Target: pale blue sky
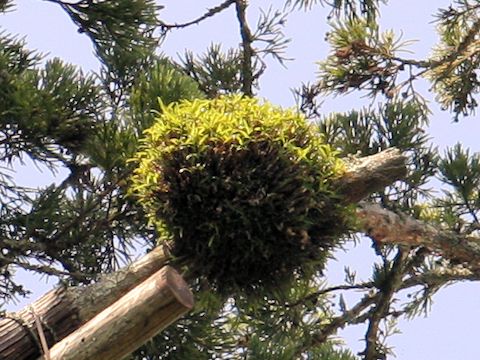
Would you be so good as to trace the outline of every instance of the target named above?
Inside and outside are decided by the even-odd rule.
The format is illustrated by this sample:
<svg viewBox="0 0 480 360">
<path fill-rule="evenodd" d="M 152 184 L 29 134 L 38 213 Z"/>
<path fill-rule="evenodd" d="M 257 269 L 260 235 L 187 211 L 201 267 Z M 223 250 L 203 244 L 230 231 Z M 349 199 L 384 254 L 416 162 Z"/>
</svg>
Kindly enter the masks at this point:
<svg viewBox="0 0 480 360">
<path fill-rule="evenodd" d="M 393 337 L 388 342 L 394 346 L 398 360 L 432 359 L 441 360 L 475 360 L 480 358 L 480 350 L 476 342 L 480 320 L 480 288 L 478 283 L 465 283 L 455 285 L 443 290 L 434 298 L 435 302 L 428 318 L 417 318 L 412 321 L 401 321 L 400 328 L 404 333 Z M 92 54 L 92 49 L 88 39 L 78 33 L 69 19 L 58 6 L 41 0 L 16 0 L 17 11 L 0 17 L 0 26 L 9 32 L 26 36 L 26 40 L 30 48 L 59 57 L 88 71 L 98 69 L 98 63 Z M 281 106 L 293 106 L 293 100 L 290 90 L 301 82 L 314 80 L 316 68 L 315 61 L 326 57 L 328 49 L 323 38 L 328 28 L 326 21 L 327 9 L 318 8 L 308 13 L 298 12 L 291 15 L 287 23 L 286 34 L 292 38 L 287 55 L 296 59 L 288 64 L 286 69 L 273 62 L 263 78 L 260 95 Z M 428 55 L 436 40 L 432 15 L 439 6 L 447 6 L 451 1 L 391 0 L 389 6 L 383 7 L 381 25 L 403 33 L 403 40 L 413 39 L 420 40 L 409 48 L 415 53 L 406 55 L 411 57 Z M 225 48 L 238 44 L 240 40 L 233 8 L 199 25 L 172 33 L 163 44 L 162 51 L 171 56 L 188 49 L 202 53 L 211 42 L 223 43 Z M 436 105 L 431 120 L 431 133 L 434 138 L 433 142 L 441 149 L 459 142 L 479 152 L 478 136 L 480 125 L 476 117 L 464 119 L 458 124 L 452 124 L 450 115 L 439 111 Z M 345 253 L 338 254 L 336 262 L 332 262 L 327 275 L 332 284 L 343 280 L 343 266 L 348 264 L 357 270 L 360 276 L 367 278 L 371 273 L 372 255 L 369 242 L 365 242 Z M 207 8 L 217 5 L 220 1 L 165 0 L 160 3 L 166 7 L 160 14 L 166 22 L 180 22 L 197 17 Z M 353 94 L 346 97 L 327 99 L 324 106 L 325 113 L 332 111 L 346 111 L 363 103 L 358 94 Z M 34 169 L 22 169 L 18 182 L 39 187 L 53 180 L 47 173 L 40 174 Z M 349 346 L 356 351 L 362 350 L 364 345 L 361 340 L 366 328 L 362 326 L 356 326 L 342 332 Z M 23 275 L 27 284 L 36 290 L 33 300 L 46 290 L 46 286 L 30 275 Z M 267 8 L 273 1 L 251 0 L 252 7 L 260 6 Z M 423 84 L 421 89 L 428 89 L 428 84 Z M 24 306 L 24 301 L 13 308 Z M 256 20 L 252 13 L 252 21 Z"/>
</svg>

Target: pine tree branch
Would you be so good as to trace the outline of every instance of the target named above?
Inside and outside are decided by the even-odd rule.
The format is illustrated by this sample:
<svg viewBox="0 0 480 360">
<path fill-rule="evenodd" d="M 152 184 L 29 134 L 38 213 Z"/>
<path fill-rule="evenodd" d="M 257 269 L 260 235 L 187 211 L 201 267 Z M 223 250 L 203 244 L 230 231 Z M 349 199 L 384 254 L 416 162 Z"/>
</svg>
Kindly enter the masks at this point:
<svg viewBox="0 0 480 360">
<path fill-rule="evenodd" d="M 240 30 L 242 41 L 243 53 L 242 70 L 243 83 L 242 90 L 245 95 L 249 96 L 253 96 L 253 81 L 254 81 L 252 60 L 255 53 L 252 46 L 253 36 L 248 24 L 246 14 L 246 10 L 248 5 L 246 0 L 235 0 L 236 5 L 237 17 L 239 22 Z"/>
<path fill-rule="evenodd" d="M 474 42 L 480 42 L 475 38 L 480 31 L 480 17 L 473 24 L 465 37 L 462 41 L 458 46 L 456 50 L 451 52 L 449 55 L 439 60 L 432 62 L 429 70 L 431 70 L 445 65 L 447 66 L 444 72 L 445 76 L 452 71 L 453 68 L 463 61 L 463 59 L 469 56 L 473 55 L 469 49 Z M 473 50 L 476 51 L 476 49 Z"/>
<path fill-rule="evenodd" d="M 160 21 L 160 26 L 166 31 L 176 28 L 184 28 L 188 27 L 192 25 L 197 25 L 201 22 L 221 12 L 226 9 L 236 1 L 234 0 L 227 0 L 219 5 L 212 8 L 208 9 L 206 13 L 199 17 L 193 20 L 183 23 L 178 23 L 168 24 L 164 22 Z"/>
<path fill-rule="evenodd" d="M 323 289 L 314 292 L 294 302 L 285 304 L 286 307 L 291 308 L 313 301 L 314 301 L 321 296 L 334 292 L 338 291 L 355 290 L 366 290 L 374 288 L 375 284 L 372 282 L 363 283 L 351 285 L 348 284 L 333 286 Z"/>
<path fill-rule="evenodd" d="M 26 270 L 32 271 L 44 274 L 55 276 L 67 276 L 81 282 L 86 280 L 86 274 L 79 272 L 75 272 L 63 271 L 48 265 L 36 265 L 18 260 L 14 260 L 6 257 L 0 254 L 0 263 L 2 266 L 13 265 L 17 266 Z"/>
<path fill-rule="evenodd" d="M 301 354 L 311 348 L 325 343 L 330 335 L 335 334 L 339 329 L 344 327 L 362 313 L 366 309 L 376 302 L 381 295 L 379 292 L 374 294 L 367 294 L 352 308 L 341 315 L 333 318 L 328 324 L 322 326 L 320 330 L 309 337 L 298 347 L 293 358 L 300 358 Z"/>
<path fill-rule="evenodd" d="M 378 340 L 379 334 L 379 327 L 381 322 L 388 314 L 391 302 L 394 295 L 401 285 L 405 270 L 405 264 L 408 257 L 408 252 L 400 248 L 394 261 L 392 268 L 379 293 L 379 296 L 375 306 L 369 318 L 369 326 L 365 337 L 366 343 L 366 347 L 363 353 L 365 360 L 376 360 L 381 358 L 385 355 L 379 346 Z"/>
<path fill-rule="evenodd" d="M 91 271 L 83 271 L 82 267 L 69 256 L 69 252 L 62 250 L 66 243 L 75 246 L 83 240 L 83 234 L 73 238 L 70 234 L 78 229 L 88 228 L 89 232 L 98 233 L 104 233 L 115 221 L 119 221 L 126 216 L 124 212 L 129 210 L 128 208 L 114 209 L 110 215 L 105 214 L 105 221 L 96 221 L 86 215 L 100 209 L 107 198 L 111 197 L 113 192 L 119 189 L 119 182 L 127 176 L 129 172 L 122 172 L 116 179 L 112 179 L 98 192 L 96 197 L 79 208 L 76 216 L 61 221 L 52 233 L 44 233 L 33 227 L 17 231 L 14 238 L 5 238 L 0 240 L 0 248 L 4 249 L 6 255 L 0 255 L 0 271 L 7 271 L 7 267 L 12 266 L 41 274 L 45 274 L 58 277 L 69 277 L 77 282 L 82 283 L 91 281 L 92 275 Z M 105 257 L 117 250 L 105 249 Z M 36 217 L 35 209 L 27 215 Z M 97 258 L 96 262 L 104 261 Z"/>
<path fill-rule="evenodd" d="M 366 234 L 373 239 L 378 246 L 389 244 L 392 245 L 402 245 L 412 247 L 424 247 L 434 252 L 455 263 L 462 263 L 474 271 L 480 269 L 480 238 L 473 236 L 463 236 L 431 225 L 401 213 L 394 213 L 375 204 L 362 203 L 357 213 L 361 221 L 361 225 Z"/>
<path fill-rule="evenodd" d="M 463 281 L 476 281 L 480 280 L 480 273 L 471 271 L 460 267 L 458 268 L 447 268 L 439 270 L 428 272 L 413 276 L 404 280 L 399 290 L 402 290 L 420 285 L 431 285 L 442 286 L 450 282 Z"/>
<path fill-rule="evenodd" d="M 383 308 L 383 318 L 390 315 L 398 317 L 400 312 L 392 313 L 388 312 L 388 305 L 394 292 L 424 285 L 440 287 L 450 282 L 459 281 L 479 281 L 480 275 L 465 269 L 448 268 L 429 272 L 411 276 L 403 280 L 402 276 L 410 270 L 414 264 L 410 261 L 406 262 L 406 256 L 407 252 L 403 251 L 401 255 L 397 256 L 398 264 L 393 266 L 389 278 L 385 284 L 391 288 L 391 295 L 388 296 L 388 290 L 378 290 L 372 293 L 372 289 L 377 286 L 373 281 L 355 285 L 341 285 L 321 290 L 310 295 L 289 306 L 296 306 L 313 300 L 317 297 L 333 291 L 343 290 L 360 289 L 371 290 L 358 303 L 349 310 L 331 320 L 328 324 L 323 326 L 299 347 L 296 353 L 298 356 L 309 349 L 327 342 L 329 336 L 333 335 L 340 329 L 348 325 L 361 324 L 369 320 L 375 312 L 381 313 L 380 309 Z M 373 304 L 378 304 L 366 313 L 365 310 Z"/>
</svg>

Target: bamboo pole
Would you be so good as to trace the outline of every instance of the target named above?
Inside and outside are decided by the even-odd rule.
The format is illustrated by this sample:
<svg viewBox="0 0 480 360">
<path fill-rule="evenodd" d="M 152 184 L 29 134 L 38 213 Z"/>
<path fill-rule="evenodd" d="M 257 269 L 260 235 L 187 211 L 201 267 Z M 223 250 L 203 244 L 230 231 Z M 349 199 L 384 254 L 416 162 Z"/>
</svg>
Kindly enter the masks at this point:
<svg viewBox="0 0 480 360">
<path fill-rule="evenodd" d="M 168 253 L 161 247 L 157 247 L 145 256 L 119 271 L 103 276 L 97 283 L 87 286 L 70 287 L 62 286 L 50 291 L 29 306 L 19 312 L 4 314 L 0 322 L 0 360 L 32 360 L 38 358 L 41 354 L 42 348 L 38 333 L 36 330 L 35 317 L 40 319 L 48 345 L 51 346 L 62 339 L 85 323 L 98 313 L 113 303 L 135 286 L 163 267 L 169 258 Z"/>
<path fill-rule="evenodd" d="M 171 266 L 166 266 L 129 292 L 113 304 L 101 312 L 77 330 L 65 338 L 51 349 L 49 355 L 51 360 L 86 360 L 91 359 L 114 360 L 122 359 L 141 346 L 152 337 L 192 309 L 194 302 L 192 294 L 183 278 Z"/>
</svg>

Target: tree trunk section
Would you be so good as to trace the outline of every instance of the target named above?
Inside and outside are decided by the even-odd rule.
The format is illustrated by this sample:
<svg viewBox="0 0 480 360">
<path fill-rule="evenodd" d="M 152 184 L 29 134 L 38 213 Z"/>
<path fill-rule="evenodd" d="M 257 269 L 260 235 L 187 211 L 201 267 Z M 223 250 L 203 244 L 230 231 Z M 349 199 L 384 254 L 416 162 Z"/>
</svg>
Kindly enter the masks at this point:
<svg viewBox="0 0 480 360">
<path fill-rule="evenodd" d="M 175 321 L 192 308 L 194 303 L 193 296 L 186 283 L 178 273 L 171 266 L 166 266 L 133 289 L 108 308 L 104 310 L 52 348 L 49 355 L 51 360 L 87 360 L 91 359 L 114 360 L 122 359 L 134 351 L 159 332 Z"/>
</svg>

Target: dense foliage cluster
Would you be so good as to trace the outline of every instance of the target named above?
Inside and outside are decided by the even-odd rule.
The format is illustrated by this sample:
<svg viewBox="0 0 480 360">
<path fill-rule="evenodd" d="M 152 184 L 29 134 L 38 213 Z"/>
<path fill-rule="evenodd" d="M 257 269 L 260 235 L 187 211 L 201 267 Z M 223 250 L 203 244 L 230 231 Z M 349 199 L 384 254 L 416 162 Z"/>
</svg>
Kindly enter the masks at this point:
<svg viewBox="0 0 480 360">
<path fill-rule="evenodd" d="M 140 163 L 134 178 L 134 187 L 152 220 L 157 225 L 161 238 L 172 238 L 174 256 L 190 258 L 196 271 L 207 276 L 218 289 L 237 287 L 250 289 L 255 286 L 277 284 L 280 280 L 296 271 L 309 272 L 321 269 L 329 250 L 346 230 L 346 217 L 338 198 L 331 188 L 331 181 L 342 172 L 342 165 L 328 145 L 324 144 L 303 117 L 293 111 L 280 109 L 254 99 L 238 96 L 226 96 L 211 100 L 195 100 L 163 107 L 156 123 L 146 131 L 146 136 L 136 160 Z"/>
</svg>

